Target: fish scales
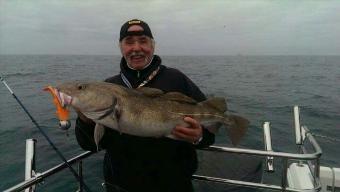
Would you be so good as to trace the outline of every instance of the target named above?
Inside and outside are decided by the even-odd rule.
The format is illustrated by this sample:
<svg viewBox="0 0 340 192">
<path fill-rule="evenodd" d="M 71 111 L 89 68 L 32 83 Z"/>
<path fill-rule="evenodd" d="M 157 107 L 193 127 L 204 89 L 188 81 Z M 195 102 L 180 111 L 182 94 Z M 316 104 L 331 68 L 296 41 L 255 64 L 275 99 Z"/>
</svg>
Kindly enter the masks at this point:
<svg viewBox="0 0 340 192">
<path fill-rule="evenodd" d="M 246 131 L 249 121 L 241 117 L 235 115 L 225 114 L 227 109 L 225 99 L 223 98 L 210 98 L 206 101 L 198 102 L 189 97 L 177 92 L 164 93 L 160 90 L 152 88 L 133 89 L 129 89 L 119 85 L 102 82 L 67 82 L 55 88 L 61 97 L 59 98 L 66 106 L 70 106 L 81 112 L 96 123 L 95 134 L 95 138 L 97 145 L 103 134 L 103 125 L 127 134 L 146 137 L 167 137 L 174 138 L 171 134 L 173 128 L 177 125 L 182 125 L 187 126 L 183 119 L 186 116 L 190 116 L 198 120 L 203 125 L 217 122 L 225 124 L 229 131 L 229 135 L 233 144 L 237 144 Z"/>
</svg>

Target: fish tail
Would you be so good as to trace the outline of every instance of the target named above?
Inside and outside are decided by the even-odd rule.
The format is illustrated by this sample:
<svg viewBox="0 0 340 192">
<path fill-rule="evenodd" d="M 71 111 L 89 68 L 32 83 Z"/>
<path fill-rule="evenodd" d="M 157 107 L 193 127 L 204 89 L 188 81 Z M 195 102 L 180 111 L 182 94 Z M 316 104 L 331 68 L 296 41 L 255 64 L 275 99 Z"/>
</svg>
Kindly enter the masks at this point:
<svg viewBox="0 0 340 192">
<path fill-rule="evenodd" d="M 234 115 L 228 115 L 228 119 L 227 117 L 224 123 L 229 126 L 225 126 L 228 127 L 227 130 L 228 133 L 232 143 L 234 146 L 238 145 L 241 139 L 245 134 L 247 130 L 249 123 L 250 122 L 246 119 L 240 116 Z"/>
</svg>

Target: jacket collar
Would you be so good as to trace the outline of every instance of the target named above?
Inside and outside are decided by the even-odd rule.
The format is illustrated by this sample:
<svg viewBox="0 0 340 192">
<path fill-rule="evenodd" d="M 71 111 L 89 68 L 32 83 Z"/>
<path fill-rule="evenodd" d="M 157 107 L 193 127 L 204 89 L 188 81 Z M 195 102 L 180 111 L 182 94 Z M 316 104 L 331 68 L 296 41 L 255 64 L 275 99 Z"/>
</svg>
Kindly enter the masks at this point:
<svg viewBox="0 0 340 192">
<path fill-rule="evenodd" d="M 161 59 L 158 55 L 154 55 L 152 62 L 145 68 L 141 70 L 136 70 L 129 68 L 124 57 L 122 57 L 120 65 L 121 73 L 125 76 L 132 86 L 134 88 L 135 88 L 140 84 L 154 71 L 161 65 Z"/>
</svg>

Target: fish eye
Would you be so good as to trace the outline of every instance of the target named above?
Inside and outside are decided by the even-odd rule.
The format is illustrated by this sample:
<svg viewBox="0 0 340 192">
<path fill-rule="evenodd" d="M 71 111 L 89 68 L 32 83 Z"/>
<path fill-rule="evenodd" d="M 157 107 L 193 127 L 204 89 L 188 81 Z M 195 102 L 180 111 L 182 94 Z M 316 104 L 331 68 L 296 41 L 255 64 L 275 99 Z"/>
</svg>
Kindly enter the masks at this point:
<svg viewBox="0 0 340 192">
<path fill-rule="evenodd" d="M 86 88 L 86 85 L 84 84 L 79 84 L 77 88 L 79 89 L 77 90 L 82 90 Z"/>
</svg>

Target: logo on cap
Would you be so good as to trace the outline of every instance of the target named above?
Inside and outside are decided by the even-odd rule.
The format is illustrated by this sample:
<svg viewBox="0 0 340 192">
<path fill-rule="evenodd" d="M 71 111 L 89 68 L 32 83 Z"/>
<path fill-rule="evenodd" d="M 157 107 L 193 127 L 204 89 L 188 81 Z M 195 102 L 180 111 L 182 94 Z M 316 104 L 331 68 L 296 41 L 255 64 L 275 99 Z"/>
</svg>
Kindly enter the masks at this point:
<svg viewBox="0 0 340 192">
<path fill-rule="evenodd" d="M 136 24 L 140 24 L 142 22 L 139 20 L 132 20 L 127 22 L 129 23 L 127 24 L 131 25 Z"/>
<path fill-rule="evenodd" d="M 153 39 L 153 36 L 151 30 L 148 25 L 148 24 L 141 20 L 137 19 L 133 19 L 133 20 L 128 21 L 122 25 L 120 32 L 120 36 L 119 41 L 120 41 L 127 36 L 132 35 L 145 35 Z M 138 25 L 144 29 L 141 31 L 131 31 L 127 30 L 133 25 Z"/>
</svg>

